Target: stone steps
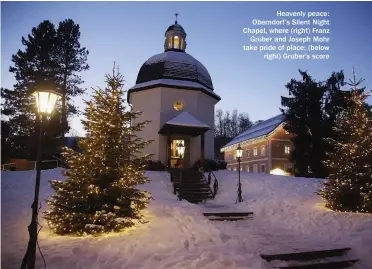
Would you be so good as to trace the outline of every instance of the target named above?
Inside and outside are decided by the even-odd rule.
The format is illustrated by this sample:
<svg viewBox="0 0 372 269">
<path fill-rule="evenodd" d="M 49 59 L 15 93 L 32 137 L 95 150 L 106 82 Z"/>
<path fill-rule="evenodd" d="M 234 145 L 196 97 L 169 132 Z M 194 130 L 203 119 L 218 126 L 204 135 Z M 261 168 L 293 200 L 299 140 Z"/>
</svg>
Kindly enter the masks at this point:
<svg viewBox="0 0 372 269">
<path fill-rule="evenodd" d="M 195 203 L 199 203 L 214 198 L 210 188 L 207 183 L 204 177 L 203 173 L 193 170 L 182 170 L 182 182 L 180 179 L 180 169 L 171 169 L 170 172 L 172 175 L 172 180 L 173 186 L 175 190 L 178 194 L 179 199 L 183 200 L 187 200 L 188 202 Z"/>
<path fill-rule="evenodd" d="M 351 248 L 336 248 L 334 249 L 329 249 L 309 251 L 297 252 L 290 253 L 270 254 L 261 254 L 261 258 L 269 262 L 272 268 L 279 269 L 335 269 L 346 268 L 350 267 L 359 260 L 355 258 L 351 258 L 346 255 Z"/>
<path fill-rule="evenodd" d="M 247 220 L 252 218 L 253 216 L 253 212 L 207 212 L 202 214 L 206 217 L 207 217 L 208 220 L 215 221 L 230 221 Z"/>
</svg>

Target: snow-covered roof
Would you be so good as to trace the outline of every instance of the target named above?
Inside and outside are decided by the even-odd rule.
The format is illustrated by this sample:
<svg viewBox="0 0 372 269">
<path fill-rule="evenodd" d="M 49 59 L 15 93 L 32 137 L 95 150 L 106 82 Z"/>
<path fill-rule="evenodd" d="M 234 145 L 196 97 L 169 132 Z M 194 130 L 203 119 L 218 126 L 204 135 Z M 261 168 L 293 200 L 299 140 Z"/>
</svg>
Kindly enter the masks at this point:
<svg viewBox="0 0 372 269">
<path fill-rule="evenodd" d="M 206 128 L 211 129 L 211 127 L 203 122 L 195 118 L 191 113 L 185 111 L 183 112 L 182 112 L 178 115 L 172 119 L 166 122 L 165 124 L 171 125 L 182 126 L 191 127 L 202 128 Z"/>
<path fill-rule="evenodd" d="M 235 138 L 222 148 L 223 149 L 230 146 L 252 139 L 260 137 L 268 134 L 275 130 L 278 126 L 284 122 L 284 115 L 280 114 L 267 120 L 254 125 L 250 128 L 244 132 L 237 136 Z"/>
<path fill-rule="evenodd" d="M 166 79 L 162 78 L 164 79 L 159 79 L 145 82 L 137 84 L 130 89 L 129 91 L 131 92 L 139 89 L 152 87 L 161 86 L 176 86 L 185 88 L 202 89 L 202 91 L 209 95 L 210 95 L 219 100 L 221 99 L 219 95 L 215 94 L 213 91 L 201 84 L 197 82 L 193 81 L 182 80 L 170 79 Z"/>
<path fill-rule="evenodd" d="M 148 67 L 152 66 L 158 70 L 161 68 L 162 70 L 161 74 L 155 74 L 155 72 L 150 72 L 154 75 L 158 75 L 165 76 L 186 78 L 198 80 L 207 85 L 209 89 L 213 89 L 212 81 L 209 73 L 205 66 L 199 61 L 189 54 L 184 52 L 174 51 L 166 51 L 166 52 L 155 55 L 151 57 L 144 63 L 139 72 L 137 80 L 137 83 L 140 83 L 147 79 L 146 76 L 144 76 Z"/>
</svg>

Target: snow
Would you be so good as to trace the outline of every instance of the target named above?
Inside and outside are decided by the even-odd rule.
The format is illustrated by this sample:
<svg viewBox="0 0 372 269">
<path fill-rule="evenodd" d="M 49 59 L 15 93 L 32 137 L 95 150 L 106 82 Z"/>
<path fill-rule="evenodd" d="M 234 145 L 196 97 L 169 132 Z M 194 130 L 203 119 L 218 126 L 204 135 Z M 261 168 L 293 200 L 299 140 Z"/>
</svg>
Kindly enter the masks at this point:
<svg viewBox="0 0 372 269">
<path fill-rule="evenodd" d="M 160 85 L 176 86 L 183 87 L 199 89 L 203 90 L 209 94 L 219 99 L 220 99 L 220 96 L 215 93 L 211 90 L 200 83 L 193 81 L 186 80 L 170 79 L 158 79 L 156 80 L 152 80 L 147 82 L 139 83 L 134 86 L 130 89 L 130 91 L 141 88 Z"/>
<path fill-rule="evenodd" d="M 142 224 L 121 233 L 97 237 L 80 237 L 58 236 L 51 233 L 41 217 L 40 222 L 44 227 L 39 234 L 39 243 L 47 263 L 47 268 L 178 268 L 256 268 L 268 268 L 258 254 L 338 247 L 352 247 L 352 251 L 361 261 L 352 268 L 371 268 L 372 262 L 372 215 L 368 214 L 338 213 L 324 209 L 321 199 L 314 192 L 322 185 L 320 180 L 241 172 L 244 202 L 235 205 L 238 172 L 228 171 L 220 171 L 215 173 L 220 182 L 216 199 L 203 204 L 196 205 L 177 200 L 173 194 L 168 174 L 164 172 L 146 172 L 152 181 L 142 187 L 153 193 L 153 199 L 145 213 L 148 223 Z M 23 171 L 21 172 L 2 172 L 2 268 L 19 268 L 28 240 L 27 226 L 30 221 L 35 171 Z M 201 213 L 214 211 L 254 211 L 253 219 L 234 222 L 210 222 Z M 63 179 L 60 169 L 42 171 L 40 196 L 43 203 L 42 211 L 46 209 L 44 200 L 53 193 L 47 180 Z M 43 264 L 41 257 L 37 254 L 37 268 L 42 268 Z"/>
<path fill-rule="evenodd" d="M 185 111 L 183 112 L 182 112 L 178 115 L 172 119 L 166 122 L 165 124 L 181 126 L 195 127 L 198 128 L 206 128 L 211 129 L 211 127 L 210 126 L 195 118 L 191 113 Z"/>
<path fill-rule="evenodd" d="M 210 80 L 210 76 L 208 71 L 202 63 L 189 54 L 184 52 L 168 51 L 167 52 L 161 53 L 153 56 L 148 59 L 144 64 L 145 65 L 151 65 L 160 62 L 177 62 L 195 65 L 198 70 L 202 72 L 202 74 Z"/>
<path fill-rule="evenodd" d="M 265 135 L 269 134 L 270 133 L 276 129 L 279 125 L 283 123 L 285 117 L 281 114 L 264 121 L 253 126 L 241 134 L 236 137 L 222 148 L 221 150 L 228 147 L 239 143 L 245 141 Z"/>
</svg>

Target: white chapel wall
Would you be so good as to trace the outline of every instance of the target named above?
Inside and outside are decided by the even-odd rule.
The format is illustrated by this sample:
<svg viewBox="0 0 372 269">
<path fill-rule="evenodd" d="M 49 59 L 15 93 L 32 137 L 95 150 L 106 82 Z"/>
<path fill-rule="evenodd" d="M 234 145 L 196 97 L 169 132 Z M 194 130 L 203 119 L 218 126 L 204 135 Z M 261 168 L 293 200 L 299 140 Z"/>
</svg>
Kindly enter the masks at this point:
<svg viewBox="0 0 372 269">
<path fill-rule="evenodd" d="M 154 160 L 159 160 L 159 136 L 158 132 L 160 128 L 160 122 L 161 100 L 161 89 L 155 87 L 154 89 L 136 92 L 131 92 L 131 102 L 135 111 L 141 111 L 144 113 L 138 117 L 133 123 L 140 122 L 147 120 L 151 121 L 145 128 L 142 132 L 135 134 L 145 140 L 154 140 L 151 144 L 144 148 L 143 153 L 146 154 L 155 154 L 152 158 Z"/>
</svg>

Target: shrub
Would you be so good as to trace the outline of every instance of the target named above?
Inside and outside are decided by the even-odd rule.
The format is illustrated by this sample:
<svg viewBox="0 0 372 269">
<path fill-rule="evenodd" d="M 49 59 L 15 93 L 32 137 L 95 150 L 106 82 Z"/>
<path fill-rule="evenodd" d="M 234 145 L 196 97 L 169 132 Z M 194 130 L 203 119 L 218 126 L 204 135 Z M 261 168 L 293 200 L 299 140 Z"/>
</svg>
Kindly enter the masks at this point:
<svg viewBox="0 0 372 269">
<path fill-rule="evenodd" d="M 152 171 L 164 171 L 166 167 L 165 166 L 161 161 L 158 161 L 148 160 L 147 159 L 146 164 L 145 170 Z"/>
<path fill-rule="evenodd" d="M 203 170 L 205 171 L 209 171 L 210 168 L 213 171 L 218 171 L 220 168 L 221 170 L 220 165 L 219 161 L 218 161 L 211 159 L 205 159 L 204 161 L 204 165 Z M 199 169 L 201 166 L 201 161 L 199 160 L 194 164 L 193 169 Z M 226 165 L 225 164 L 225 168 L 221 168 L 224 169 L 226 169 Z"/>
</svg>

